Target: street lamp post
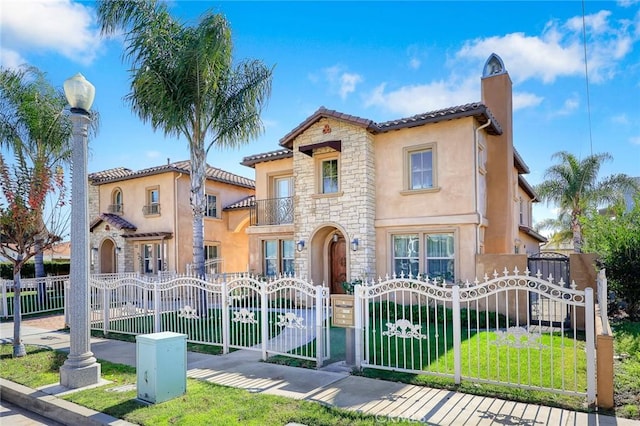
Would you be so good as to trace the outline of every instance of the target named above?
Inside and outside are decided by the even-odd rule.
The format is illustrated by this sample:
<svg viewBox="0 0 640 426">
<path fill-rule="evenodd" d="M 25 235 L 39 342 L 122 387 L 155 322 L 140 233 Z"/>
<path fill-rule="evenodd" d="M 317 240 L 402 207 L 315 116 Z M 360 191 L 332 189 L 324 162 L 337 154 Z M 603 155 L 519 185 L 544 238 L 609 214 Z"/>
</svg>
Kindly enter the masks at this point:
<svg viewBox="0 0 640 426">
<path fill-rule="evenodd" d="M 95 91 L 94 86 L 79 73 L 64 82 L 64 91 L 71 108 L 71 119 L 73 127 L 72 155 L 71 230 L 71 250 L 69 311 L 70 315 L 70 352 L 65 362 L 60 368 L 60 384 L 65 387 L 74 389 L 95 384 L 100 380 L 101 368 L 90 349 L 89 312 L 89 243 L 87 155 L 88 126 L 90 121 L 89 111 L 93 102 Z"/>
</svg>

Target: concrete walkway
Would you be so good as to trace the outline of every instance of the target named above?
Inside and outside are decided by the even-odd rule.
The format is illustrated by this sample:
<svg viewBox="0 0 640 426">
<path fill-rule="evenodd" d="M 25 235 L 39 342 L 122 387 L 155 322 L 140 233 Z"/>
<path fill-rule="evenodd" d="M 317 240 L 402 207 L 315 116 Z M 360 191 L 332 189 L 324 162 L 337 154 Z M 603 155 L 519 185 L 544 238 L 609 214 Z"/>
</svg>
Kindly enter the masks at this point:
<svg viewBox="0 0 640 426">
<path fill-rule="evenodd" d="M 334 364 L 319 370 L 304 369 L 261 362 L 259 352 L 244 350 L 225 355 L 211 355 L 189 352 L 187 356 L 188 377 L 245 389 L 251 392 L 278 395 L 311 401 L 378 416 L 377 420 L 381 422 L 393 422 L 392 418 L 400 417 L 435 425 L 483 425 L 498 424 L 521 425 L 633 425 L 640 426 L 640 422 L 593 413 L 585 413 L 473 395 L 373 379 L 350 375 L 347 366 Z M 98 359 L 135 366 L 136 348 L 134 343 L 92 338 L 91 349 Z M 41 345 L 61 350 L 69 350 L 69 334 L 25 324 L 22 329 L 24 344 Z M 10 341 L 13 323 L 3 323 L 0 330 L 3 342 Z M 56 386 L 49 386 L 39 390 L 54 395 L 69 390 Z M 120 420 L 113 419 L 102 424 L 126 424 Z"/>
</svg>

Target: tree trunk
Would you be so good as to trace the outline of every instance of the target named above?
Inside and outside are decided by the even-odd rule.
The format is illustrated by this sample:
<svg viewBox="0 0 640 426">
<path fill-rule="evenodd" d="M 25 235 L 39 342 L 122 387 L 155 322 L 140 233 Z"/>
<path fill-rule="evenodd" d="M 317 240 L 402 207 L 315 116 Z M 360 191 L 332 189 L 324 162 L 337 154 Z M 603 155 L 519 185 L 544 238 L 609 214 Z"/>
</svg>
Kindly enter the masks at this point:
<svg viewBox="0 0 640 426">
<path fill-rule="evenodd" d="M 45 275 L 44 260 L 44 255 L 43 251 L 41 247 L 41 241 L 37 241 L 35 245 L 35 251 L 36 253 L 34 257 L 35 278 L 44 278 L 46 274 Z M 37 288 L 37 298 L 38 304 L 39 309 L 44 309 L 47 301 L 46 284 L 44 280 L 38 281 Z"/>
<path fill-rule="evenodd" d="M 582 253 L 582 235 L 581 226 L 577 216 L 572 218 L 571 223 L 572 230 L 573 236 L 573 247 L 575 253 Z"/>
<path fill-rule="evenodd" d="M 197 146 L 191 146 L 191 203 L 193 214 L 193 262 L 194 272 L 196 276 L 205 279 L 204 254 L 204 221 L 203 219 L 206 206 L 205 190 L 206 178 L 206 154 L 204 149 Z M 207 291 L 200 290 L 198 306 L 198 311 L 201 317 L 208 317 Z"/>
<path fill-rule="evenodd" d="M 22 357 L 26 355 L 26 350 L 21 338 L 21 279 L 20 272 L 21 274 L 22 255 L 18 255 L 16 264 L 14 266 L 14 307 L 13 314 L 14 318 L 13 343 L 13 357 Z"/>
</svg>

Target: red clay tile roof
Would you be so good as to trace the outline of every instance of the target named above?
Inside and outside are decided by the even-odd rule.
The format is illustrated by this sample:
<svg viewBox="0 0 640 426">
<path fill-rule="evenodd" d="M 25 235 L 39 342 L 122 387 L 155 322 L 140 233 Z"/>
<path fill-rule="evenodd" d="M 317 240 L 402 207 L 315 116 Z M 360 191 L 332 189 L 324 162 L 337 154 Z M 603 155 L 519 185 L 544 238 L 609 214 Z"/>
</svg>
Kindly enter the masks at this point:
<svg viewBox="0 0 640 426">
<path fill-rule="evenodd" d="M 223 211 L 244 209 L 252 207 L 254 204 L 256 199 L 255 195 L 251 195 L 251 196 L 246 197 L 236 202 L 226 206 L 222 209 L 225 210 Z"/>
<path fill-rule="evenodd" d="M 124 168 L 117 168 L 89 174 L 89 179 L 92 184 L 101 184 L 131 179 L 146 176 L 169 172 L 173 172 L 190 174 L 190 161 L 186 160 L 136 171 Z M 219 182 L 238 186 L 253 189 L 255 188 L 255 181 L 211 166 L 207 165 L 206 170 L 207 179 Z"/>
<path fill-rule="evenodd" d="M 101 213 L 98 218 L 91 223 L 90 227 L 90 231 L 94 231 L 92 230 L 103 221 L 108 223 L 120 230 L 124 229 L 133 231 L 137 230 L 137 227 L 118 215 L 109 213 Z"/>
<path fill-rule="evenodd" d="M 122 237 L 128 239 L 141 239 L 139 240 L 148 239 L 154 239 L 158 238 L 169 239 L 173 237 L 173 232 L 144 232 L 146 233 L 124 234 L 123 233 Z"/>
<path fill-rule="evenodd" d="M 384 132 L 403 128 L 419 126 L 425 124 L 467 117 L 473 117 L 477 119 L 479 123 L 484 124 L 491 119 L 491 125 L 487 128 L 487 132 L 494 135 L 502 133 L 502 128 L 486 105 L 482 103 L 478 102 L 456 106 L 415 115 L 410 117 L 384 122 L 377 125 L 380 132 Z"/>
<path fill-rule="evenodd" d="M 354 125 L 362 127 L 375 134 L 382 133 L 403 128 L 408 128 L 441 121 L 467 117 L 475 117 L 482 125 L 491 119 L 491 125 L 487 127 L 487 132 L 496 135 L 502 134 L 502 128 L 486 105 L 480 102 L 456 106 L 415 115 L 410 117 L 403 118 L 380 123 L 376 123 L 371 120 L 326 109 L 325 107 L 321 107 L 314 113 L 280 140 L 280 145 L 292 150 L 293 140 L 311 126 L 322 118 L 332 118 L 348 122 Z"/>
<path fill-rule="evenodd" d="M 322 118 L 333 118 L 339 120 L 348 122 L 356 126 L 362 127 L 369 130 L 373 130 L 376 126 L 372 120 L 366 119 L 351 115 L 338 112 L 334 110 L 329 110 L 322 106 L 313 114 L 282 138 L 280 140 L 280 145 L 292 150 L 293 140 L 302 133 Z"/>
<path fill-rule="evenodd" d="M 244 157 L 242 162 L 239 164 L 249 167 L 254 167 L 255 164 L 269 161 L 272 161 L 284 158 L 290 158 L 293 156 L 293 152 L 288 149 L 280 149 L 280 150 L 263 153 L 250 156 Z"/>
</svg>

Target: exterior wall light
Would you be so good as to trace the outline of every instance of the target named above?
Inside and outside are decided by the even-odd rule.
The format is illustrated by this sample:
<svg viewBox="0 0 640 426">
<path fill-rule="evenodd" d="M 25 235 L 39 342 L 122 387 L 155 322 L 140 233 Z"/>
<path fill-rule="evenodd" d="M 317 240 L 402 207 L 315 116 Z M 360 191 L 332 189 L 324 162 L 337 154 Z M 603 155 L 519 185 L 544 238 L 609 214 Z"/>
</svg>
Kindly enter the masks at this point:
<svg viewBox="0 0 640 426">
<path fill-rule="evenodd" d="M 337 233 L 334 233 L 332 237 L 332 241 L 335 243 L 337 243 L 339 239 L 339 237 Z"/>
<path fill-rule="evenodd" d="M 296 247 L 298 252 L 300 252 L 304 249 L 305 245 L 305 244 L 304 240 L 301 240 L 297 242 Z"/>
<path fill-rule="evenodd" d="M 356 238 L 354 238 L 351 243 L 351 247 L 352 251 L 357 251 L 359 246 L 359 240 Z"/>
</svg>

